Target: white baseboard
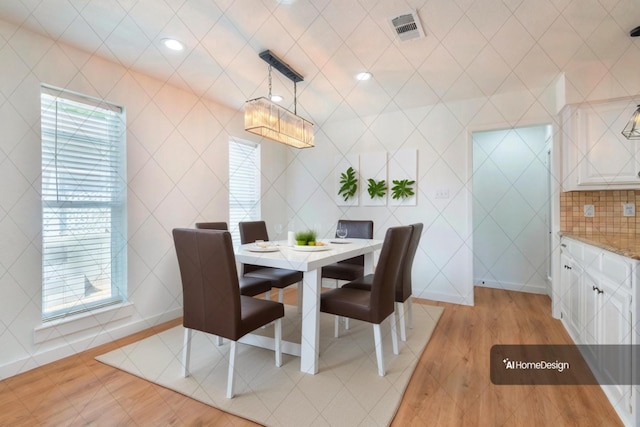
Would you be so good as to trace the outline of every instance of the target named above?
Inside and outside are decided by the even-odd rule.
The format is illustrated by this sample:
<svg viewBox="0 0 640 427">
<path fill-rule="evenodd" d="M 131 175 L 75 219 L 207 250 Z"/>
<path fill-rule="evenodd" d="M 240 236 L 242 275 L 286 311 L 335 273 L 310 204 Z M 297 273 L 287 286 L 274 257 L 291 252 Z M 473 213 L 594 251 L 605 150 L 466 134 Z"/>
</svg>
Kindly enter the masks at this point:
<svg viewBox="0 0 640 427">
<path fill-rule="evenodd" d="M 416 293 L 415 288 L 414 290 L 413 296 L 417 298 L 428 299 L 436 301 L 444 302 L 463 305 L 467 305 L 472 306 L 473 302 L 460 295 L 454 295 L 446 293 L 439 292 L 435 292 L 426 290 Z"/>
<path fill-rule="evenodd" d="M 141 331 L 158 324 L 181 317 L 183 313 L 182 308 L 178 308 L 158 315 L 143 319 L 110 329 L 103 330 L 98 334 L 72 341 L 66 341 L 61 345 L 55 348 L 49 349 L 0 366 L 0 380 L 8 378 L 52 362 L 127 336 Z"/>
<path fill-rule="evenodd" d="M 521 292 L 539 294 L 543 294 L 548 295 L 548 289 L 546 285 L 536 285 L 516 283 L 494 281 L 481 279 L 474 279 L 475 286 L 477 286 Z"/>
</svg>

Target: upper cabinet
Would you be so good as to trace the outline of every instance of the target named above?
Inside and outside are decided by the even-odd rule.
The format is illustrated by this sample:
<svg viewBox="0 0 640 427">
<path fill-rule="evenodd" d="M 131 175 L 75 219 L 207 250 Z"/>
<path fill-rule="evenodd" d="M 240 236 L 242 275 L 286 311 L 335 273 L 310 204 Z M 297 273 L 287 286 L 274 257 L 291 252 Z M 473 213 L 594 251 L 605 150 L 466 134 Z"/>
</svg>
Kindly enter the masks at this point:
<svg viewBox="0 0 640 427">
<path fill-rule="evenodd" d="M 563 191 L 577 191 L 615 189 L 633 189 L 640 188 L 640 140 L 627 140 L 621 133 L 636 108 L 638 99 L 627 99 L 602 102 L 567 105 L 561 112 L 563 163 Z"/>
</svg>

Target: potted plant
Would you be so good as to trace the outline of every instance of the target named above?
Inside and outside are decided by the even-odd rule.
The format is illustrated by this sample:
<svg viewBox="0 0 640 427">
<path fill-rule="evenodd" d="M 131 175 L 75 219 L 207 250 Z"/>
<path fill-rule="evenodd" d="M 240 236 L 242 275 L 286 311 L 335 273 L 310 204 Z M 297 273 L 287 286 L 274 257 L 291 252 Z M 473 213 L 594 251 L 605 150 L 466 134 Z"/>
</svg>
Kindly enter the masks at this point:
<svg viewBox="0 0 640 427">
<path fill-rule="evenodd" d="M 341 173 L 340 182 L 341 186 L 337 194 L 340 195 L 345 199 L 343 200 L 346 201 L 355 195 L 357 190 L 357 179 L 355 175 L 355 171 L 353 167 L 349 167 L 345 173 Z"/>
<path fill-rule="evenodd" d="M 295 233 L 295 238 L 297 245 L 301 246 L 305 246 L 307 245 L 311 246 L 315 245 L 317 235 L 315 231 L 311 230 L 303 231 Z"/>
</svg>

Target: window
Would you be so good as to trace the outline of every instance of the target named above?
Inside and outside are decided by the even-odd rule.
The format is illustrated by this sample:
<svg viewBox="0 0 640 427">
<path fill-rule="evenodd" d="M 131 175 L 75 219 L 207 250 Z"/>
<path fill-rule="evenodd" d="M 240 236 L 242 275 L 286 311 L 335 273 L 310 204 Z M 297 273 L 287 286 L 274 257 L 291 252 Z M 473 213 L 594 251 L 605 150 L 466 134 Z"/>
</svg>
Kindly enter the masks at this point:
<svg viewBox="0 0 640 427">
<path fill-rule="evenodd" d="M 42 223 L 43 263 L 42 316 L 44 321 L 122 301 L 126 292 L 126 187 L 125 164 L 125 116 L 122 108 L 106 102 L 42 85 L 41 99 L 42 167 Z"/>
<path fill-rule="evenodd" d="M 229 226 L 233 239 L 236 244 L 240 243 L 238 223 L 242 221 L 256 221 L 261 219 L 260 204 L 260 146 L 246 141 L 230 140 L 229 145 Z"/>
</svg>

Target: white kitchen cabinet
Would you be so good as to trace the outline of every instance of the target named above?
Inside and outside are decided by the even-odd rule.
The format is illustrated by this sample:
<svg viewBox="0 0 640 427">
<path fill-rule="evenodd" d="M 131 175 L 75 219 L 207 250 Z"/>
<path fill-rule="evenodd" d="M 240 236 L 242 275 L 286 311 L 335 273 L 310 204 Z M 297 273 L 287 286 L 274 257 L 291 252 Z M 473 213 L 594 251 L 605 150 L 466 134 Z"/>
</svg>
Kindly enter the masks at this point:
<svg viewBox="0 0 640 427">
<path fill-rule="evenodd" d="M 563 168 L 563 191 L 578 191 L 612 189 L 636 189 L 640 184 L 640 140 L 627 140 L 621 133 L 636 107 L 638 99 L 627 98 L 616 100 L 567 105 L 561 112 L 561 124 Z"/>
<path fill-rule="evenodd" d="M 562 236 L 560 291 L 560 302 L 562 322 L 576 344 L 584 344 L 585 358 L 595 373 L 609 379 L 628 377 L 630 383 L 632 356 L 632 344 L 638 344 L 638 333 L 633 327 L 633 319 L 639 315 L 635 303 L 638 297 L 637 284 L 638 266 L 639 262 L 590 245 L 567 238 Z M 639 387 L 629 384 L 623 384 L 619 381 L 607 381 L 615 384 L 603 384 L 602 388 L 624 423 L 629 426 L 640 426 L 640 418 L 636 412 L 640 404 Z M 614 350 L 607 345 L 622 345 Z"/>
</svg>

